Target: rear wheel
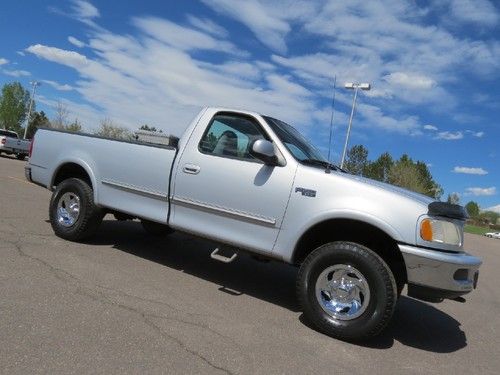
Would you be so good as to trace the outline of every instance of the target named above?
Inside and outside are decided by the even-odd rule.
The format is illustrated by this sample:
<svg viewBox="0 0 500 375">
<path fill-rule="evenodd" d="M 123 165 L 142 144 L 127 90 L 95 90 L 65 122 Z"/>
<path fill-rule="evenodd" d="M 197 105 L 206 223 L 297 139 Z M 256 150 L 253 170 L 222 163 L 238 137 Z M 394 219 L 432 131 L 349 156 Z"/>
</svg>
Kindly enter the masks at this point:
<svg viewBox="0 0 500 375">
<path fill-rule="evenodd" d="M 297 288 L 298 298 L 302 306 L 306 318 L 321 331 L 333 337 L 350 340 L 367 338 L 379 334 L 386 326 L 392 317 L 397 300 L 397 287 L 394 277 L 387 264 L 374 252 L 359 244 L 347 242 L 332 242 L 318 248 L 309 255 L 301 266 L 298 277 Z"/>
<path fill-rule="evenodd" d="M 64 239 L 72 241 L 79 241 L 87 238 L 95 233 L 102 221 L 104 213 L 100 208 L 95 205 L 93 197 L 93 190 L 85 181 L 75 178 L 70 178 L 60 183 L 52 195 L 49 211 L 50 221 L 53 229 L 56 235 Z"/>
<path fill-rule="evenodd" d="M 24 160 L 26 156 L 27 155 L 21 154 L 16 154 L 16 158 L 20 160 Z"/>
<path fill-rule="evenodd" d="M 141 219 L 141 223 L 145 231 L 149 234 L 155 236 L 162 237 L 160 236 L 165 236 L 174 232 L 174 230 L 167 225 L 151 221 L 145 219 Z"/>
</svg>

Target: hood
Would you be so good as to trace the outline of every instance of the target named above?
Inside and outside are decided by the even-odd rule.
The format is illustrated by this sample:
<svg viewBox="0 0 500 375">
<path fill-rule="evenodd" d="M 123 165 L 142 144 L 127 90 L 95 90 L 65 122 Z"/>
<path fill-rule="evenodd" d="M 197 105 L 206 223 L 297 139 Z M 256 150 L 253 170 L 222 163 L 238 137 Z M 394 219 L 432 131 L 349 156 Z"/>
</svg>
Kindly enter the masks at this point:
<svg viewBox="0 0 500 375">
<path fill-rule="evenodd" d="M 425 195 L 418 193 L 399 187 L 386 183 L 355 175 L 352 175 L 348 173 L 337 171 L 331 171 L 332 175 L 343 178 L 363 184 L 369 185 L 387 192 L 393 193 L 398 195 L 415 201 L 427 207 L 429 204 L 437 200 Z"/>
</svg>

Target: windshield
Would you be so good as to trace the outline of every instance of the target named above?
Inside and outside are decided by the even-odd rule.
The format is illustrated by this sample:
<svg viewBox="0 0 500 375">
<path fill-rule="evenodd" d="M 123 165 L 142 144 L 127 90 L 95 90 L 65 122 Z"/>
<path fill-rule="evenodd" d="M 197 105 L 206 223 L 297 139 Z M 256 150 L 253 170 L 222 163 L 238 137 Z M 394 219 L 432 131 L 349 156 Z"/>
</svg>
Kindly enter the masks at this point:
<svg viewBox="0 0 500 375">
<path fill-rule="evenodd" d="M 310 144 L 308 140 L 301 135 L 296 129 L 280 120 L 265 116 L 264 118 L 292 155 L 299 161 L 311 160 L 315 160 L 328 163 L 327 159 L 315 148 Z"/>
</svg>

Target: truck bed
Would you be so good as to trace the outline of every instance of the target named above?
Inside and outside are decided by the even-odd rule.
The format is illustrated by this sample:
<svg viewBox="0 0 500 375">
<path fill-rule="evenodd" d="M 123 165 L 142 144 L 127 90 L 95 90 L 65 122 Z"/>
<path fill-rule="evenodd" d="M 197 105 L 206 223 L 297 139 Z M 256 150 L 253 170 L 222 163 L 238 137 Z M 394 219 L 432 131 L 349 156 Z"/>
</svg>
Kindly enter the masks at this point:
<svg viewBox="0 0 500 375">
<path fill-rule="evenodd" d="M 94 193 L 95 203 L 101 206 L 158 222 L 166 223 L 169 209 L 168 199 L 171 170 L 177 151 L 176 147 L 133 141 L 112 139 L 88 134 L 70 132 L 51 129 L 39 129 L 36 134 L 33 150 L 33 155 L 30 161 L 32 179 L 51 189 L 59 174 L 64 173 L 64 169 L 76 164 L 83 166 L 90 178 Z"/>
</svg>

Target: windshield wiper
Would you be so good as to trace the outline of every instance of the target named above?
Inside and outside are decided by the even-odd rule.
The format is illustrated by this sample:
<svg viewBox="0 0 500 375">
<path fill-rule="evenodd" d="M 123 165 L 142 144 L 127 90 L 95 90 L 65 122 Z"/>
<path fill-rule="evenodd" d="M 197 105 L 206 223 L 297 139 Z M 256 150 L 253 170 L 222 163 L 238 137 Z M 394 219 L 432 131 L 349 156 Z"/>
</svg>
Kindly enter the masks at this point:
<svg viewBox="0 0 500 375">
<path fill-rule="evenodd" d="M 346 174 L 346 171 L 335 165 L 324 160 L 314 159 L 304 159 L 300 161 L 300 162 L 307 165 L 321 166 L 327 169 L 327 171 L 331 170 L 335 170 L 345 172 Z"/>
</svg>

